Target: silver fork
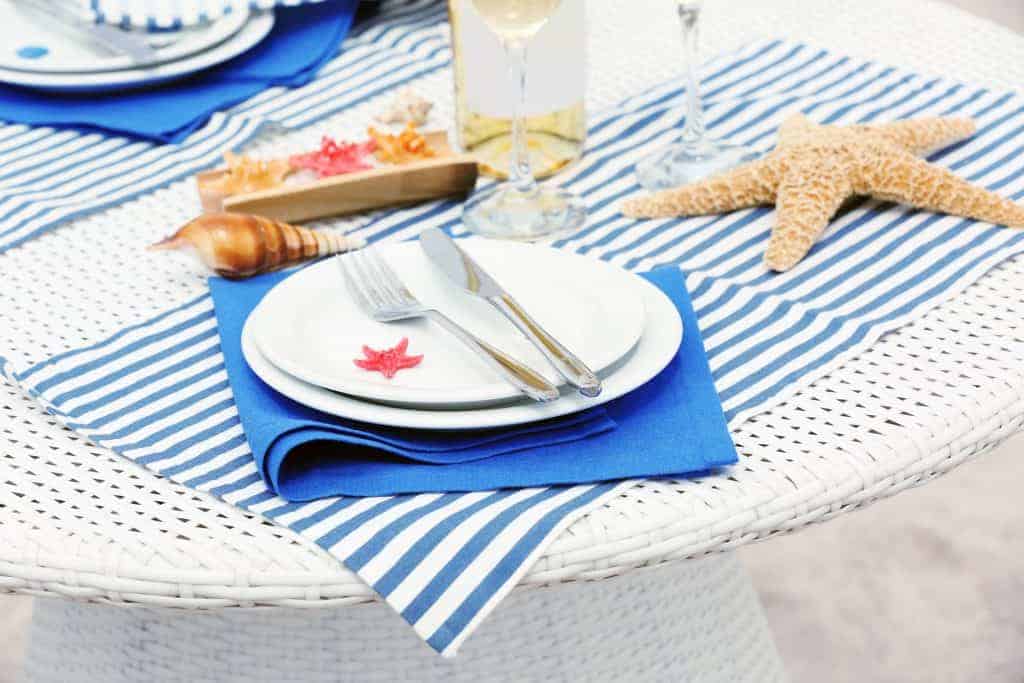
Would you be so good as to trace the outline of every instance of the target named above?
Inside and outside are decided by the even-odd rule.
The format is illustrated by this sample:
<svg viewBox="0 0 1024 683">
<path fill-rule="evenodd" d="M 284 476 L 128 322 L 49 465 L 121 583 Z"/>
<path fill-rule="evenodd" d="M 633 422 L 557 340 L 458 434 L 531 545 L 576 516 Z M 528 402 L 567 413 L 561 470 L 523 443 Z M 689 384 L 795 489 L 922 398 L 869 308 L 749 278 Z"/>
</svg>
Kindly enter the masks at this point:
<svg viewBox="0 0 1024 683">
<path fill-rule="evenodd" d="M 419 302 L 405 286 L 397 275 L 371 246 L 336 258 L 349 290 L 359 306 L 374 319 L 380 322 L 389 322 L 424 317 L 438 324 L 469 347 L 492 368 L 531 399 L 540 402 L 552 401 L 560 396 L 558 389 L 535 371 L 467 331 L 442 313 Z"/>
</svg>

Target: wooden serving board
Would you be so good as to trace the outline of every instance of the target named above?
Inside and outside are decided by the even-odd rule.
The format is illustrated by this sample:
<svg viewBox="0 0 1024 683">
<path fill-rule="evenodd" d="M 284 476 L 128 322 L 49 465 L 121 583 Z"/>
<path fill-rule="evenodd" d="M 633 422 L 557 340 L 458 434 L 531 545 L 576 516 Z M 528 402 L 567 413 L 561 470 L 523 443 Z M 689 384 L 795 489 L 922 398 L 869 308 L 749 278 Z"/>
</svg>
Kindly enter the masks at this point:
<svg viewBox="0 0 1024 683">
<path fill-rule="evenodd" d="M 473 190 L 479 172 L 475 158 L 469 155 L 453 154 L 443 132 L 424 135 L 440 156 L 406 164 L 382 167 L 330 177 L 301 184 L 285 185 L 268 190 L 217 198 L 202 195 L 204 212 L 227 211 L 253 214 L 287 222 L 298 222 L 392 206 L 409 204 L 451 196 L 464 196 Z M 196 177 L 199 188 L 226 173 L 226 168 L 199 173 Z"/>
</svg>

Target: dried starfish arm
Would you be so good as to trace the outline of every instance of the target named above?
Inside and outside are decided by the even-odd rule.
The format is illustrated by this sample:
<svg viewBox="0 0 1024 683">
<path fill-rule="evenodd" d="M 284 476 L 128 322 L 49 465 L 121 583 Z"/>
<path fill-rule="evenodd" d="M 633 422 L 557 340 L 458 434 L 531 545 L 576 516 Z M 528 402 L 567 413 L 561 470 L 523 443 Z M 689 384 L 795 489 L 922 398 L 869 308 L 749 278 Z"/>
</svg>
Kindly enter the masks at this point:
<svg viewBox="0 0 1024 683">
<path fill-rule="evenodd" d="M 931 164 L 908 153 L 904 156 L 867 158 L 858 170 L 856 183 L 858 192 L 882 199 L 906 204 L 930 211 L 965 217 L 1011 227 L 1024 228 L 1024 207 L 995 193 L 973 185 L 948 170 Z"/>
<path fill-rule="evenodd" d="M 772 230 L 765 256 L 766 265 L 776 271 L 786 271 L 798 263 L 811 249 L 851 191 L 847 167 L 835 160 L 823 164 L 820 160 L 808 160 L 795 166 L 792 173 L 786 176 L 780 185 L 777 193 L 775 225 Z"/>
<path fill-rule="evenodd" d="M 934 118 L 929 118 L 903 121 L 864 127 L 868 130 L 879 133 L 891 142 L 916 155 L 925 155 L 972 136 L 976 133 L 976 126 L 973 120 L 966 118 Z"/>
<path fill-rule="evenodd" d="M 771 203 L 782 176 L 784 164 L 778 158 L 768 157 L 695 183 L 654 193 L 648 196 L 628 200 L 622 204 L 622 214 L 636 218 L 656 218 L 683 215 L 702 215 L 726 212 Z"/>
<path fill-rule="evenodd" d="M 805 115 L 801 113 L 795 113 L 787 117 L 779 127 L 777 135 L 778 137 L 778 145 L 781 146 L 798 142 L 821 127 L 812 121 Z"/>
</svg>

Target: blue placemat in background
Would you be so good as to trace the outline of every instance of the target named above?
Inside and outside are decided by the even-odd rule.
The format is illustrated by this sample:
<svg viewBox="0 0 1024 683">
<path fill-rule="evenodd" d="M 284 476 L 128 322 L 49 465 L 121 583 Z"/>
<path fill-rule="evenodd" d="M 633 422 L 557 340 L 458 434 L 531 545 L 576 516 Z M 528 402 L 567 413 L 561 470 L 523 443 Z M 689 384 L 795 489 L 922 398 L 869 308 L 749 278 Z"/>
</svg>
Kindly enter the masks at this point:
<svg viewBox="0 0 1024 683">
<path fill-rule="evenodd" d="M 177 143 L 204 124 L 214 112 L 226 109 L 272 86 L 300 86 L 312 80 L 320 67 L 337 53 L 339 46 L 351 27 L 359 0 L 330 0 L 322 3 L 277 9 L 275 25 L 267 37 L 255 47 L 230 61 L 185 79 L 145 88 L 116 92 L 69 94 L 46 93 L 20 87 L 0 85 L 0 119 L 7 122 L 101 131 L 166 143 Z"/>
</svg>

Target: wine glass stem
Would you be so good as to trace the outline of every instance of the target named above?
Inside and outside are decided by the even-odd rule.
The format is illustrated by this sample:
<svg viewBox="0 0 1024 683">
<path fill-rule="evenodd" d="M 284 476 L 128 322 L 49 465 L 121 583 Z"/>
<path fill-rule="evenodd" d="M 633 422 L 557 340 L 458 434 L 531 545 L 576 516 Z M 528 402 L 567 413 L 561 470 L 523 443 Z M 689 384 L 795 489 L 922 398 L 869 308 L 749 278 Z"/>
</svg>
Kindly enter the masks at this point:
<svg viewBox="0 0 1024 683">
<path fill-rule="evenodd" d="M 509 170 L 509 181 L 513 188 L 522 193 L 532 193 L 536 188 L 536 182 L 532 173 L 526 132 L 525 108 L 527 77 L 527 54 L 525 42 L 521 40 L 509 40 L 504 43 L 509 63 L 510 75 L 515 95 L 512 124 L 512 153 Z"/>
<path fill-rule="evenodd" d="M 684 128 L 681 135 L 683 145 L 694 146 L 704 139 L 706 133 L 703 107 L 698 70 L 698 27 L 701 9 L 701 2 L 678 2 L 677 7 L 682 29 L 682 37 L 687 73 L 687 113 Z"/>
</svg>

